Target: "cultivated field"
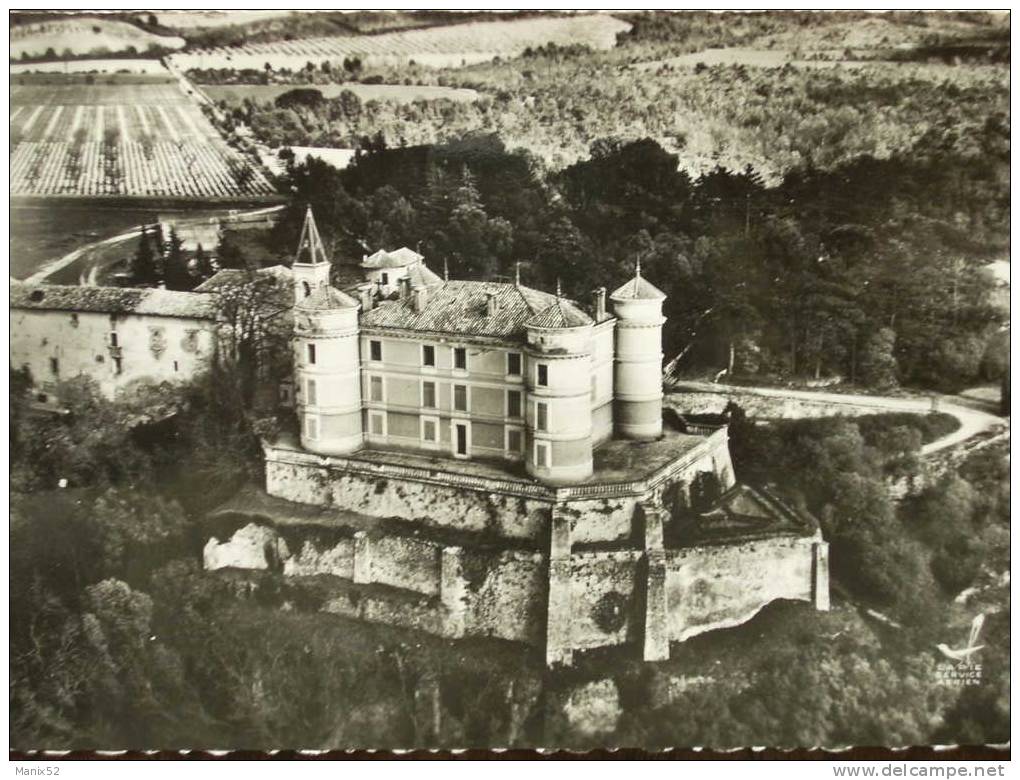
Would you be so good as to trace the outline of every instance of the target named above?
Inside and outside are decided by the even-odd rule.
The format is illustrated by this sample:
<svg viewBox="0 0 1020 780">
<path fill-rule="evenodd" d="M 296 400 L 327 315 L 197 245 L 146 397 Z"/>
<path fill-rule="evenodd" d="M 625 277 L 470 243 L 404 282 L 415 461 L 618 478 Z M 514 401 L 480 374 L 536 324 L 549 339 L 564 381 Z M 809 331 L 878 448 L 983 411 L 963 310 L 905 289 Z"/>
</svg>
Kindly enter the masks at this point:
<svg viewBox="0 0 1020 780">
<path fill-rule="evenodd" d="M 233 10 L 231 11 L 161 11 L 156 13 L 157 18 L 160 25 L 176 29 L 200 29 L 249 24 L 288 15 L 292 11 L 247 11 Z"/>
<path fill-rule="evenodd" d="M 84 59 L 21 63 L 10 63 L 9 68 L 10 75 L 18 75 L 32 73 L 148 73 L 157 74 L 165 79 L 167 70 L 158 59 L 128 58 L 90 58 Z"/>
<path fill-rule="evenodd" d="M 126 22 L 86 17 L 76 17 L 64 20 L 52 20 L 10 27 L 10 56 L 12 60 L 28 57 L 45 56 L 48 52 L 61 57 L 95 54 L 99 55 L 127 51 L 131 48 L 138 52 L 145 52 L 151 45 L 167 49 L 180 49 L 186 44 L 182 37 L 155 35 Z"/>
<path fill-rule="evenodd" d="M 152 76 L 121 76 L 113 83 L 86 83 L 82 77 L 68 77 L 61 83 L 12 84 L 10 112 L 11 150 L 10 194 L 14 196 L 113 196 L 183 198 L 248 198 L 271 194 L 275 191 L 265 176 L 225 143 L 198 107 L 185 96 L 176 82 L 165 80 L 157 84 Z M 58 79 L 46 76 L 47 83 Z"/>
<path fill-rule="evenodd" d="M 243 85 L 204 85 L 199 88 L 213 101 L 224 101 L 229 104 L 239 105 L 246 99 L 262 102 L 272 102 L 280 95 L 298 88 L 319 90 L 325 98 L 335 98 L 345 91 L 351 91 L 363 101 L 376 100 L 408 103 L 417 100 L 429 100 L 446 99 L 460 102 L 476 100 L 480 94 L 474 89 L 432 86 L 348 83 L 344 84 L 306 85 L 302 84 Z"/>
<path fill-rule="evenodd" d="M 563 45 L 584 44 L 596 49 L 608 49 L 615 45 L 617 34 L 630 29 L 630 24 L 606 14 L 589 14 L 577 16 L 532 18 L 504 21 L 480 22 L 373 35 L 324 37 L 254 44 L 237 48 L 212 49 L 171 55 L 173 63 L 181 69 L 210 68 L 263 69 L 267 63 L 275 69 L 287 68 L 294 70 L 302 68 L 309 62 L 342 61 L 346 58 L 358 58 L 367 64 L 398 64 L 413 60 L 418 63 L 436 67 L 451 67 L 487 61 L 498 57 L 515 57 L 527 48 L 551 44 Z"/>
</svg>

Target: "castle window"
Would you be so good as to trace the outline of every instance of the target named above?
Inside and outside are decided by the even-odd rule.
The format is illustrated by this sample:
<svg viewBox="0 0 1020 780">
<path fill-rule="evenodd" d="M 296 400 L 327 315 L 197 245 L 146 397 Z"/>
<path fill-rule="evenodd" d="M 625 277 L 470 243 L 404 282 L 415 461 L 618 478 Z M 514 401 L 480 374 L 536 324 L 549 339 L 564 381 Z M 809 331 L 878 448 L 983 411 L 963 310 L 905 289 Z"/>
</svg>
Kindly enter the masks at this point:
<svg viewBox="0 0 1020 780">
<path fill-rule="evenodd" d="M 369 380 L 369 400 L 375 402 L 382 402 L 384 399 L 384 395 L 383 378 L 379 376 L 371 376 Z"/>
<path fill-rule="evenodd" d="M 461 347 L 457 347 L 453 349 L 454 361 L 454 369 L 459 370 L 467 370 L 467 353 L 466 348 Z"/>
<path fill-rule="evenodd" d="M 507 417 L 514 418 L 520 418 L 522 415 L 522 395 L 520 391 L 516 390 L 507 390 Z"/>
<path fill-rule="evenodd" d="M 70 316 L 71 327 L 77 328 L 79 324 L 79 319 L 77 313 L 72 313 Z"/>
<path fill-rule="evenodd" d="M 381 284 L 384 286 L 388 286 L 389 282 L 388 277 L 388 273 L 384 272 L 381 275 Z"/>
<path fill-rule="evenodd" d="M 123 370 L 122 362 L 122 358 L 118 357 L 113 357 L 114 375 L 121 375 Z"/>
<path fill-rule="evenodd" d="M 308 379 L 306 382 L 305 403 L 309 405 L 317 405 L 317 392 L 316 381 L 313 379 Z"/>
<path fill-rule="evenodd" d="M 422 408 L 437 408 L 436 382 L 427 381 L 422 383 Z"/>
<path fill-rule="evenodd" d="M 308 440 L 317 440 L 319 437 L 319 420 L 317 416 L 309 415 L 305 415 L 305 435 Z"/>
<path fill-rule="evenodd" d="M 316 364 L 316 344 L 306 344 L 307 362 L 310 366 Z"/>
<path fill-rule="evenodd" d="M 538 386 L 548 386 L 548 365 L 544 364 L 537 364 L 536 373 L 537 371 L 537 377 L 536 381 Z"/>
<path fill-rule="evenodd" d="M 307 298 L 311 295 L 311 289 L 310 285 L 307 281 L 303 281 L 302 284 L 303 296 Z"/>
<path fill-rule="evenodd" d="M 535 465 L 542 468 L 549 467 L 551 464 L 549 454 L 549 448 L 547 443 L 536 441 L 535 444 Z"/>
<path fill-rule="evenodd" d="M 464 412 L 468 411 L 468 389 L 466 385 L 453 385 L 453 402 L 454 410 Z"/>
<path fill-rule="evenodd" d="M 435 354 L 435 347 L 432 345 L 422 345 L 422 365 L 428 367 L 435 367 L 436 363 Z"/>
<path fill-rule="evenodd" d="M 369 344 L 370 348 L 370 360 L 376 362 L 382 361 L 382 345 L 381 341 L 375 340 L 371 340 Z"/>
<path fill-rule="evenodd" d="M 369 434 L 377 436 L 385 436 L 386 430 L 386 418 L 384 412 L 369 412 Z"/>
<path fill-rule="evenodd" d="M 423 442 L 434 443 L 438 442 L 438 428 L 439 422 L 437 418 L 431 417 L 423 417 L 421 420 L 421 437 Z"/>
<path fill-rule="evenodd" d="M 506 437 L 505 448 L 508 453 L 517 454 L 522 453 L 524 444 L 523 431 L 518 428 L 506 428 Z"/>
<path fill-rule="evenodd" d="M 521 354 L 516 352 L 511 352 L 507 354 L 507 376 L 520 376 L 522 372 L 522 367 Z"/>
<path fill-rule="evenodd" d="M 548 430 L 548 413 L 547 404 L 542 402 L 536 402 L 535 411 L 535 426 L 536 430 L 544 432 Z"/>
<path fill-rule="evenodd" d="M 179 371 L 179 364 L 177 360 L 173 361 L 173 369 L 175 373 Z"/>
<path fill-rule="evenodd" d="M 109 332 L 109 346 L 114 347 L 118 347 L 119 345 L 118 334 L 115 332 Z"/>
<path fill-rule="evenodd" d="M 58 358 L 53 357 L 49 359 L 49 365 L 51 373 L 55 376 L 59 375 L 59 362 Z"/>
</svg>

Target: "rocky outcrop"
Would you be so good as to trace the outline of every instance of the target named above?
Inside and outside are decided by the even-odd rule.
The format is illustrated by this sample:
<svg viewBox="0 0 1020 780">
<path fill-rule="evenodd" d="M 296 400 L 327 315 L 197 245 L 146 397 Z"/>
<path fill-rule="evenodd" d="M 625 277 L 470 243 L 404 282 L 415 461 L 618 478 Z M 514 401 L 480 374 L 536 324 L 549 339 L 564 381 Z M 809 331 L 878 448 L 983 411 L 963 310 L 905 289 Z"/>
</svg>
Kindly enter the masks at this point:
<svg viewBox="0 0 1020 780">
<path fill-rule="evenodd" d="M 278 569 L 282 561 L 289 557 L 286 543 L 281 539 L 273 528 L 255 523 L 250 523 L 235 532 L 229 540 L 221 542 L 215 537 L 210 538 L 203 550 L 203 563 L 206 570 L 229 568 L 260 570 Z"/>
</svg>

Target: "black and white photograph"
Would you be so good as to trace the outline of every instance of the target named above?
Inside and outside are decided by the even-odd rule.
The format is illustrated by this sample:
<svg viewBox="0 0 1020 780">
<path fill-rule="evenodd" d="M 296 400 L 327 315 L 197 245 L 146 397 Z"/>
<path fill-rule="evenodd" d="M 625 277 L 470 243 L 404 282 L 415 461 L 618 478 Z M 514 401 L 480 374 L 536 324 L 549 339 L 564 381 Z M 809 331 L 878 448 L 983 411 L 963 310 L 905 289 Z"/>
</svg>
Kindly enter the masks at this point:
<svg viewBox="0 0 1020 780">
<path fill-rule="evenodd" d="M 719 757 L 956 762 L 973 777 L 1001 777 L 1010 757 L 1010 10 L 84 10 L 9 10 L 9 762 L 54 762 L 75 757 L 353 757 L 357 751 L 453 758 L 713 758 Z"/>
</svg>

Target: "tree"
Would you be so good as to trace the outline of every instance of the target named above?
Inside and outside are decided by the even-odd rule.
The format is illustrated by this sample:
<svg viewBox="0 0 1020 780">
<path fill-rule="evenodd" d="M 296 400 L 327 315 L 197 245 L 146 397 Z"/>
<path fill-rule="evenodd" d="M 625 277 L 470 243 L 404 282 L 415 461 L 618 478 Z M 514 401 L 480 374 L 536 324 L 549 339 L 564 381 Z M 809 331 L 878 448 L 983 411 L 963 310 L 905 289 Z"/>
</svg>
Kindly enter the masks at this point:
<svg viewBox="0 0 1020 780">
<path fill-rule="evenodd" d="M 895 356 L 895 345 L 896 333 L 890 328 L 880 328 L 869 335 L 861 352 L 858 363 L 860 381 L 866 386 L 881 390 L 885 390 L 898 386 L 897 378 L 898 368 Z"/>
<path fill-rule="evenodd" d="M 147 227 L 143 225 L 136 252 L 130 263 L 130 271 L 134 284 L 147 285 L 155 284 L 158 280 L 159 276 L 151 245 Z"/>
<path fill-rule="evenodd" d="M 178 235 L 175 227 L 171 227 L 168 248 L 164 261 L 164 279 L 167 290 L 191 290 L 195 284 L 195 279 L 188 269 L 188 261 L 183 250 L 182 242 Z"/>
<path fill-rule="evenodd" d="M 216 272 L 211 259 L 200 243 L 197 246 L 194 260 L 195 264 L 195 273 L 202 279 L 208 279 Z"/>
</svg>

